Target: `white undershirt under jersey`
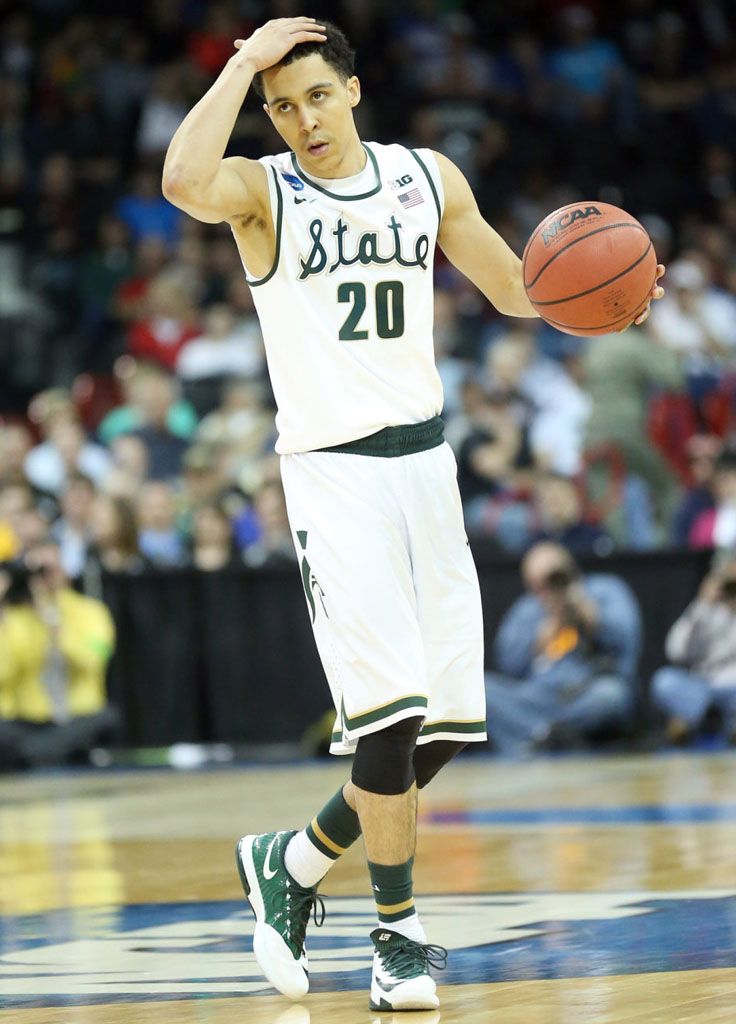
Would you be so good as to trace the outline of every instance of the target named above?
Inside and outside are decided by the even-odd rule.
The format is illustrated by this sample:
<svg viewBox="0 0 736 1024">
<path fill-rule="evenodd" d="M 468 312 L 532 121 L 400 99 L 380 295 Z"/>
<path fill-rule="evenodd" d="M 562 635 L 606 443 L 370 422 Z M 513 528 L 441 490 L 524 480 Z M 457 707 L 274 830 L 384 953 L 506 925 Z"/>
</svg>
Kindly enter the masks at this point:
<svg viewBox="0 0 736 1024">
<path fill-rule="evenodd" d="M 366 143 L 367 164 L 354 178 L 333 180 L 308 178 L 291 153 L 262 158 L 268 174 L 271 209 L 276 231 L 276 254 L 272 270 L 259 281 L 246 272 L 262 328 L 270 376 L 277 404 L 278 452 L 282 454 L 308 451 L 363 438 L 386 426 L 422 422 L 441 412 L 443 397 L 433 353 L 433 255 L 444 199 L 438 167 L 430 150 Z"/>
</svg>

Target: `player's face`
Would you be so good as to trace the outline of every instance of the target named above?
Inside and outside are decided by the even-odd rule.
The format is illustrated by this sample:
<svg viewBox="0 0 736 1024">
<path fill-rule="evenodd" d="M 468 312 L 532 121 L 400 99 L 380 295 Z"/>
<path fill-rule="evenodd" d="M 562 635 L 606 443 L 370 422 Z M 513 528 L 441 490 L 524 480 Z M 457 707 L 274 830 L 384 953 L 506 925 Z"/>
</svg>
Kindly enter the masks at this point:
<svg viewBox="0 0 736 1024">
<path fill-rule="evenodd" d="M 356 173 L 361 169 L 365 159 L 354 124 L 352 111 L 360 99 L 360 88 L 356 76 L 342 82 L 339 73 L 318 54 L 311 54 L 288 65 L 264 70 L 263 82 L 267 103 L 265 109 L 282 138 L 296 155 L 303 169 L 319 177 L 340 177 Z"/>
</svg>

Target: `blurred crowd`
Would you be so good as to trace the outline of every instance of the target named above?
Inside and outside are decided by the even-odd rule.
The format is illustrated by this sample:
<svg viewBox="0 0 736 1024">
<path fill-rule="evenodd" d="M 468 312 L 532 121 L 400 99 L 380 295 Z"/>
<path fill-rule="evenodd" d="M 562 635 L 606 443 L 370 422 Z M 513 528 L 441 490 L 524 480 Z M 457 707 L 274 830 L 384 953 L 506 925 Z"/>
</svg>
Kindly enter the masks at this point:
<svg viewBox="0 0 736 1024">
<path fill-rule="evenodd" d="M 666 293 L 644 328 L 595 339 L 574 339 L 542 323 L 505 320 L 439 255 L 436 271 L 435 333 L 448 437 L 456 452 L 468 530 L 503 551 L 520 555 L 541 539 L 559 542 L 574 554 L 665 546 L 736 548 L 736 8 L 727 0 L 566 3 L 562 0 L 521 0 L 513 4 L 419 0 L 400 5 L 342 1 L 309 8 L 339 22 L 356 44 L 364 97 L 357 112 L 362 137 L 434 147 L 457 161 L 475 189 L 482 211 L 519 254 L 536 223 L 555 207 L 579 199 L 614 202 L 641 218 L 667 268 Z M 232 53 L 232 42 L 271 17 L 303 12 L 292 0 L 154 0 L 96 5 L 80 0 L 28 0 L 0 4 L 0 561 L 13 558 L 49 536 L 59 543 L 64 572 L 94 593 L 100 571 L 193 565 L 209 571 L 231 565 L 277 565 L 293 557 L 274 447 L 274 411 L 258 322 L 229 228 L 197 223 L 168 204 L 159 189 L 163 157 L 174 130 Z M 247 98 L 229 152 L 256 157 L 282 145 L 254 98 Z"/>
</svg>

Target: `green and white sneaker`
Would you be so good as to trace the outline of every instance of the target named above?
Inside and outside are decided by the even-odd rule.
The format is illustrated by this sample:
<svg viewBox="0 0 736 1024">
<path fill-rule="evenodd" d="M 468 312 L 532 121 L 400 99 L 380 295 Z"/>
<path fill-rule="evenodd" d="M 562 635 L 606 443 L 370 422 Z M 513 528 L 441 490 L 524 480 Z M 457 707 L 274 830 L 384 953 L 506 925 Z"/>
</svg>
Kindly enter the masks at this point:
<svg viewBox="0 0 736 1024">
<path fill-rule="evenodd" d="M 429 973 L 430 965 L 442 969 L 446 966 L 447 950 L 440 946 L 419 943 L 387 928 L 378 927 L 370 936 L 375 948 L 370 998 L 370 1009 L 375 1010 L 408 1010 L 431 1009 L 439 1007 L 439 999 L 436 993 L 436 985 Z"/>
<path fill-rule="evenodd" d="M 267 979 L 279 992 L 292 999 L 299 999 L 307 993 L 309 986 L 307 953 L 304 944 L 307 925 L 313 908 L 316 926 L 321 926 L 324 919 L 324 904 L 315 889 L 300 887 L 284 867 L 284 852 L 295 831 L 281 831 L 257 835 L 245 835 L 237 844 L 236 859 L 243 888 L 254 912 L 256 923 L 253 939 L 253 947 L 256 958 Z M 321 919 L 317 919 L 317 906 L 321 907 Z"/>
</svg>

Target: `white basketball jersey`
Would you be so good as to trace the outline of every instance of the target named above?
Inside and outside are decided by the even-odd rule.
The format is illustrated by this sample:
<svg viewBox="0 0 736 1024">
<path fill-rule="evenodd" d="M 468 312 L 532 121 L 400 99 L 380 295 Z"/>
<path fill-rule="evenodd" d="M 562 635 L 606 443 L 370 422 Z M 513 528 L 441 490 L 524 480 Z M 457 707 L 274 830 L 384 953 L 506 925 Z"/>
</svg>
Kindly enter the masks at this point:
<svg viewBox="0 0 736 1024">
<path fill-rule="evenodd" d="M 444 399 L 433 353 L 433 262 L 435 245 L 444 199 L 438 167 L 431 151 L 372 143 L 364 145 L 374 173 L 367 189 L 358 195 L 342 195 L 309 178 L 299 167 L 292 153 L 264 157 L 276 234 L 275 262 L 270 272 L 258 281 L 246 272 L 263 332 L 270 377 L 278 408 L 276 423 L 280 435 L 275 449 L 282 454 L 308 451 L 360 439 L 388 426 L 422 422 L 440 413 Z"/>
</svg>

